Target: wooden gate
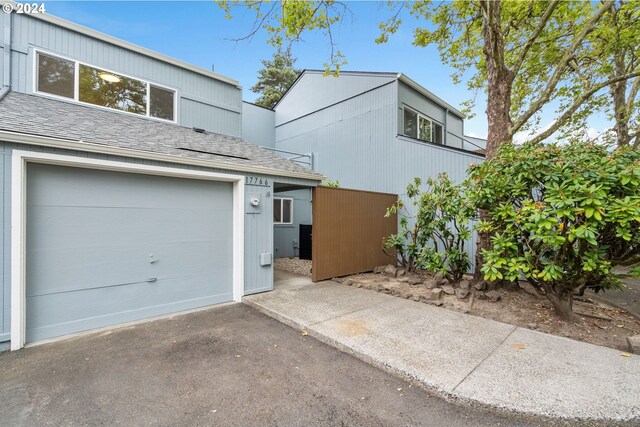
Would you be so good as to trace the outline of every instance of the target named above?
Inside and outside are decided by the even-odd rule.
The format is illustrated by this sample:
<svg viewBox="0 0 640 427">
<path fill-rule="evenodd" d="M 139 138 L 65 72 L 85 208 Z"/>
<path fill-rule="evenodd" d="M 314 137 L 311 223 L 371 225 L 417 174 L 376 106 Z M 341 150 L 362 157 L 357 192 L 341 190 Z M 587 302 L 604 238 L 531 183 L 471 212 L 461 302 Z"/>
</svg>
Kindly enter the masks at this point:
<svg viewBox="0 0 640 427">
<path fill-rule="evenodd" d="M 320 186 L 313 189 L 312 204 L 312 281 L 318 281 L 372 270 L 377 266 L 395 262 L 395 256 L 387 256 L 382 249 L 383 239 L 397 232 L 398 223 L 396 215 L 385 219 L 386 209 L 396 201 L 399 196 L 392 194 Z"/>
</svg>

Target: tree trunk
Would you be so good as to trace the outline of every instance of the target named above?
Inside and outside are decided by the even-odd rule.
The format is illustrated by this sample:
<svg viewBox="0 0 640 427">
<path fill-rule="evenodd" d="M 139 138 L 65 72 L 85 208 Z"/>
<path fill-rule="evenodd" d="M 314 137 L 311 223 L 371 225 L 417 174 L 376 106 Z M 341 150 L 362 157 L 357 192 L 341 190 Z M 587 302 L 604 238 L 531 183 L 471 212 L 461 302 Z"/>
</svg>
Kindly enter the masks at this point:
<svg viewBox="0 0 640 427">
<path fill-rule="evenodd" d="M 503 33 L 501 28 L 500 15 L 501 1 L 486 0 L 482 3 L 483 21 L 483 52 L 485 57 L 488 85 L 487 113 L 488 127 L 488 134 L 485 158 L 487 162 L 496 156 L 498 149 L 501 145 L 512 142 L 511 126 L 512 122 L 510 114 L 512 84 L 515 76 L 513 72 L 508 69 L 504 61 L 504 42 Z M 490 249 L 490 234 L 483 232 L 478 235 L 475 272 L 475 280 L 482 280 L 481 268 L 483 263 L 482 249 Z M 488 215 L 483 209 L 479 213 L 480 220 L 488 220 Z"/>
<path fill-rule="evenodd" d="M 547 299 L 550 301 L 553 306 L 556 313 L 565 320 L 570 321 L 577 321 L 578 319 L 577 315 L 572 311 L 573 299 L 573 293 L 570 291 L 562 290 L 557 287 L 553 287 L 549 285 L 544 286 Z"/>
<path fill-rule="evenodd" d="M 610 90 L 612 95 L 613 101 L 615 125 L 614 128 L 616 134 L 617 144 L 620 147 L 626 146 L 630 143 L 629 122 L 629 117 L 627 113 L 626 91 L 627 85 L 627 81 L 623 80 L 612 85 Z M 624 75 L 625 73 L 624 54 L 618 51 L 615 56 L 615 66 L 614 77 Z"/>
</svg>

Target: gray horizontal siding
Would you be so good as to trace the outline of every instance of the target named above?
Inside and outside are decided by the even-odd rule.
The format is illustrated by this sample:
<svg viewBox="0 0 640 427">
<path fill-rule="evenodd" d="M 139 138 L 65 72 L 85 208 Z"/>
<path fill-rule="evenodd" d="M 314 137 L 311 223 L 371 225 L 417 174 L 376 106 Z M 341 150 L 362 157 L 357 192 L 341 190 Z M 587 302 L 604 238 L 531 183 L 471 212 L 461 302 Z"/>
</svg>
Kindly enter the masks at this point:
<svg viewBox="0 0 640 427">
<path fill-rule="evenodd" d="M 401 82 L 399 82 L 398 93 L 398 111 L 397 115 L 398 123 L 398 134 L 403 134 L 403 107 L 408 106 L 426 116 L 446 127 L 445 144 L 451 146 L 458 148 L 463 148 L 463 120 L 459 117 L 451 113 L 447 114 L 445 109 L 433 101 Z"/>
<path fill-rule="evenodd" d="M 318 172 L 333 180 L 339 180 L 341 187 L 397 194 L 404 199 L 407 184 L 417 177 L 424 179 L 445 172 L 457 183 L 465 179 L 468 165 L 484 160 L 481 156 L 398 136 L 397 112 L 399 108 L 396 84 L 382 87 L 276 128 L 276 148 L 300 152 L 314 152 Z M 472 257 L 474 247 L 470 242 L 466 247 Z M 434 104 L 438 110 L 444 118 L 444 110 Z M 409 206 L 409 215 L 414 214 Z"/>
<path fill-rule="evenodd" d="M 243 101 L 242 108 L 242 138 L 249 142 L 260 146 L 274 148 L 275 146 L 275 112 L 271 110 Z"/>
<path fill-rule="evenodd" d="M 302 76 L 276 107 L 276 126 L 331 105 L 335 103 L 395 80 L 395 76 L 350 74 L 344 71 L 338 78 L 332 76 L 324 76 L 322 72 L 311 72 L 307 71 Z"/>
<path fill-rule="evenodd" d="M 0 191 L 2 195 L 3 205 L 0 211 L 0 221 L 2 228 L 0 247 L 0 258 L 2 262 L 0 302 L 0 342 L 9 338 L 10 328 L 10 286 L 11 280 L 10 261 L 11 205 L 11 161 L 13 149 L 69 155 L 80 157 L 149 165 L 164 166 L 182 169 L 227 173 L 230 171 L 210 168 L 144 160 L 117 156 L 105 155 L 8 143 L 0 142 Z M 304 186 L 314 186 L 317 182 L 302 179 L 281 177 L 266 175 L 251 175 L 259 178 L 268 179 L 270 184 L 263 186 L 245 185 L 246 194 L 259 194 L 263 202 L 261 214 L 245 214 L 245 293 L 253 293 L 272 289 L 273 283 L 273 271 L 272 266 L 260 267 L 259 258 L 260 253 L 273 251 L 273 207 L 272 198 L 274 181 Z"/>
<path fill-rule="evenodd" d="M 33 91 L 33 49 L 37 48 L 121 73 L 177 89 L 179 97 L 202 100 L 201 102 L 183 101 L 179 102 L 179 108 L 186 111 L 179 113 L 179 123 L 189 127 L 198 122 L 198 126 L 213 132 L 224 133 L 235 136 L 240 136 L 241 90 L 234 85 L 217 80 L 105 42 L 26 15 L 13 14 L 12 33 L 11 82 L 12 90 L 29 93 Z"/>
</svg>

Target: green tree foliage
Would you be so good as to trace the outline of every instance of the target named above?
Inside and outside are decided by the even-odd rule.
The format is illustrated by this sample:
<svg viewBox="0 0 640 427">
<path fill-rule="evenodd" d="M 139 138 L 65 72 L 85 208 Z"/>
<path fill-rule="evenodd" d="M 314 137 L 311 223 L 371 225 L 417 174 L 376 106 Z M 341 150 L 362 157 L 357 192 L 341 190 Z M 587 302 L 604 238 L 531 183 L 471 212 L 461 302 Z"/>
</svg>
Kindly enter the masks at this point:
<svg viewBox="0 0 640 427">
<path fill-rule="evenodd" d="M 216 4 L 225 12 L 227 18 L 231 19 L 235 8 L 241 7 L 255 14 L 255 21 L 247 34 L 239 39 L 250 38 L 262 29 L 270 33 L 269 43 L 277 47 L 301 41 L 304 33 L 308 31 L 318 31 L 325 35 L 329 42 L 330 53 L 328 62 L 324 64 L 327 70 L 333 69 L 333 73 L 337 75 L 341 66 L 347 63 L 342 54 L 337 48 L 332 29 L 334 25 L 343 19 L 350 11 L 346 3 L 333 0 L 307 1 L 291 0 L 274 1 L 257 0 L 215 0 Z"/>
<path fill-rule="evenodd" d="M 540 143 L 556 132 L 586 116 L 593 111 L 593 106 L 589 101 L 597 94 L 605 93 L 611 85 L 628 80 L 640 75 L 638 64 L 633 64 L 617 74 L 593 72 L 611 59 L 612 47 L 608 42 L 611 35 L 603 31 L 612 21 L 613 0 L 598 2 L 566 1 L 473 0 L 469 1 L 437 2 L 427 0 L 399 4 L 397 14 L 381 26 L 383 33 L 378 41 L 383 42 L 401 26 L 402 8 L 408 9 L 410 14 L 431 24 L 415 31 L 414 44 L 418 46 L 436 45 L 443 61 L 454 69 L 453 80 L 460 83 L 466 77 L 470 91 L 485 91 L 488 99 L 487 112 L 489 129 L 487 157 L 491 159 L 499 145 L 511 142 L 516 132 L 533 131 L 539 127 L 541 109 L 553 106 L 556 110 L 556 120 L 530 139 Z M 621 32 L 624 45 L 640 38 L 640 27 L 631 25 Z M 623 11 L 638 15 L 637 2 L 627 2 L 621 6 Z"/>
<path fill-rule="evenodd" d="M 403 267 L 412 270 L 417 268 L 444 273 L 451 281 L 459 281 L 470 266 L 468 255 L 465 249 L 465 241 L 471 237 L 469 222 L 474 210 L 465 196 L 463 185 L 455 185 L 444 172 L 434 179 L 430 178 L 426 180 L 427 188 L 424 192 L 420 190 L 422 182 L 419 177 L 407 186 L 407 196 L 413 205 L 416 212 L 415 217 L 410 217 L 406 214 L 400 217 L 401 232 L 391 236 L 384 241 L 383 245 L 385 249 L 395 248 Z M 403 200 L 399 200 L 387 210 L 386 216 L 391 217 L 404 209 Z"/>
<path fill-rule="evenodd" d="M 613 6 L 610 13 L 605 17 L 606 22 L 598 27 L 593 38 L 593 50 L 602 52 L 602 60 L 597 62 L 589 69 L 581 68 L 580 73 L 582 78 L 587 79 L 594 75 L 614 79 L 640 67 L 640 43 L 638 43 L 640 23 L 640 8 L 637 1 L 618 0 Z M 640 148 L 640 75 L 632 79 L 618 81 L 610 86 L 608 96 L 601 95 L 594 100 L 595 109 L 606 111 L 614 124 L 613 128 L 617 146 L 624 146 L 630 145 L 636 148 Z"/>
<path fill-rule="evenodd" d="M 483 252 L 485 261 L 482 271 L 487 280 L 515 280 L 523 277 L 547 296 L 559 314 L 565 317 L 572 317 L 572 304 L 574 293 L 582 291 L 588 286 L 596 284 L 605 288 L 616 285 L 616 280 L 611 274 L 612 265 L 640 252 L 640 152 L 621 148 L 611 151 L 605 146 L 588 143 L 572 143 L 565 145 L 539 145 L 528 143 L 521 146 L 508 145 L 501 147 L 496 158 L 470 168 L 470 178 L 475 187 L 468 192 L 476 206 L 489 212 L 487 219 L 480 224 L 480 228 L 491 233 L 491 246 Z"/>
<path fill-rule="evenodd" d="M 340 184 L 339 180 L 327 180 L 322 183 L 323 186 L 334 188 L 340 188 Z"/>
<path fill-rule="evenodd" d="M 261 60 L 263 67 L 258 73 L 259 74 L 257 83 L 250 90 L 261 95 L 255 102 L 258 105 L 268 108 L 273 108 L 284 94 L 290 87 L 296 79 L 301 70 L 295 68 L 296 58 L 292 56 L 290 48 L 284 51 L 279 47 L 271 60 Z"/>
</svg>

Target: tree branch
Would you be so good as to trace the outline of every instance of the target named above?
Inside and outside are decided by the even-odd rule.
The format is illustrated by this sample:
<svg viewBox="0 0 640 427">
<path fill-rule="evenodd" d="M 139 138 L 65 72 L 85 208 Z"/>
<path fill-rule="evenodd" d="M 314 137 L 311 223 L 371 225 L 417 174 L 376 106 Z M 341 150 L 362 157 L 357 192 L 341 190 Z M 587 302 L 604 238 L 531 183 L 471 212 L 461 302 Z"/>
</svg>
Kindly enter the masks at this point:
<svg viewBox="0 0 640 427">
<path fill-rule="evenodd" d="M 539 143 L 547 138 L 557 131 L 580 107 L 580 106 L 594 94 L 600 90 L 608 86 L 617 82 L 630 79 L 635 77 L 640 76 L 640 70 L 633 73 L 615 77 L 601 83 L 595 86 L 590 90 L 584 93 L 570 105 L 560 117 L 556 120 L 553 123 L 547 130 L 535 136 L 532 140 L 528 141 L 533 144 Z"/>
<path fill-rule="evenodd" d="M 521 67 L 530 49 L 533 45 L 542 32 L 548 21 L 552 15 L 559 3 L 559 0 L 552 0 L 549 4 L 542 17 L 537 27 L 531 36 L 526 42 L 522 48 L 522 50 L 515 63 L 512 69 L 515 74 L 517 74 Z"/>
<path fill-rule="evenodd" d="M 582 30 L 576 37 L 572 43 L 567 49 L 555 69 L 546 87 L 541 93 L 539 97 L 512 125 L 509 132 L 513 135 L 537 112 L 548 102 L 556 87 L 561 80 L 569 62 L 573 59 L 575 52 L 582 43 L 588 34 L 592 32 L 596 27 L 597 23 L 614 4 L 614 0 L 605 0 L 602 7 L 591 17 Z"/>
</svg>

